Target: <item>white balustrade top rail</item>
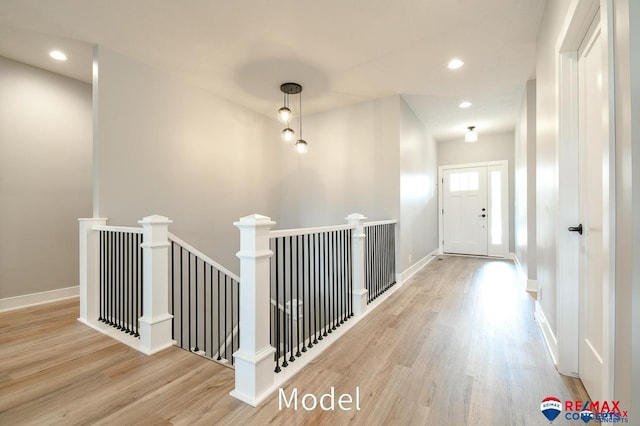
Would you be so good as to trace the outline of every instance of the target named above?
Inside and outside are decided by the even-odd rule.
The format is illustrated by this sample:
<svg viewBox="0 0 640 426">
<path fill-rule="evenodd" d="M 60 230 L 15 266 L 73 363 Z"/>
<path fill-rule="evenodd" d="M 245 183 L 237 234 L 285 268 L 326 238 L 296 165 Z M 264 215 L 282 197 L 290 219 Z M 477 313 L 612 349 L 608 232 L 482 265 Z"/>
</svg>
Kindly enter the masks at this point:
<svg viewBox="0 0 640 426">
<path fill-rule="evenodd" d="M 270 238 L 275 238 L 293 236 L 312 234 L 316 234 L 320 233 L 353 229 L 352 225 L 347 224 L 345 225 L 325 226 L 321 227 L 306 228 L 290 229 L 270 231 Z"/>
<path fill-rule="evenodd" d="M 240 278 L 235 274 L 216 262 L 208 256 L 203 253 L 199 250 L 178 237 L 171 233 L 168 233 L 169 239 L 193 254 L 194 255 L 215 268 L 219 271 L 223 273 L 236 282 L 240 283 Z"/>
<path fill-rule="evenodd" d="M 119 232 L 128 233 L 143 234 L 143 227 L 128 227 L 122 226 L 100 225 L 95 225 L 92 230 L 99 231 L 104 231 Z"/>
</svg>

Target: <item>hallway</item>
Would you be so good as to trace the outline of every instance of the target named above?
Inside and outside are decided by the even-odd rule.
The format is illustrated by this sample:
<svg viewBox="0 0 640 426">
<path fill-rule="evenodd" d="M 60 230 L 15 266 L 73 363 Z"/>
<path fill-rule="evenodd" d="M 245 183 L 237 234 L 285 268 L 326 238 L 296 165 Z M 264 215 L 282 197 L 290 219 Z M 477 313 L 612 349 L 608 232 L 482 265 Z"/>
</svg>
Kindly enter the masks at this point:
<svg viewBox="0 0 640 426">
<path fill-rule="evenodd" d="M 361 411 L 336 411 L 279 409 L 277 394 L 256 410 L 228 396 L 233 387 L 233 373 L 228 369 L 174 347 L 150 358 L 93 331 L 77 322 L 77 299 L 0 314 L 0 424 L 324 424 L 525 425 L 548 424 L 539 409 L 541 400 L 549 395 L 562 399 L 588 399 L 578 380 L 563 378 L 556 372 L 533 317 L 533 299 L 517 283 L 514 265 L 508 261 L 449 256 L 442 256 L 423 269 L 284 388 L 287 397 L 296 387 L 300 396 L 311 393 L 319 397 L 334 387 L 336 395 L 359 392 Z"/>
</svg>

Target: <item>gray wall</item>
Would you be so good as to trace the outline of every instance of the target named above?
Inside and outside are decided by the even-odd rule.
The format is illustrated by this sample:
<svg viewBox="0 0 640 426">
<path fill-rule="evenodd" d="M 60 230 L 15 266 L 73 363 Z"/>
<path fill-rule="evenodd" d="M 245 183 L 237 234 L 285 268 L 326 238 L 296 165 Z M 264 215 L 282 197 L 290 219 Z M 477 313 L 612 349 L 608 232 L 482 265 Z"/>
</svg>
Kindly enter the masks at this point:
<svg viewBox="0 0 640 426">
<path fill-rule="evenodd" d="M 514 210 L 514 233 L 515 252 L 526 278 L 531 281 L 536 280 L 537 274 L 536 223 L 536 195 L 535 191 L 536 179 L 536 105 L 535 97 L 536 85 L 535 79 L 527 82 L 520 109 L 520 113 L 516 124 L 514 156 L 514 183 L 515 187 Z"/>
<path fill-rule="evenodd" d="M 399 272 L 404 270 L 435 248 L 437 228 L 432 222 L 437 208 L 433 180 L 436 172 L 434 141 L 428 138 L 423 126 L 398 95 L 304 117 L 304 136 L 311 147 L 303 156 L 279 139 L 280 123 L 243 109 L 115 52 L 100 47 L 95 49 L 100 71 L 94 85 L 95 132 L 94 215 L 109 218 L 109 224 L 133 225 L 146 214 L 162 214 L 174 220 L 171 230 L 233 271 L 238 271 L 238 230 L 231 224 L 241 216 L 258 213 L 270 216 L 280 229 L 347 223 L 344 217 L 353 212 L 363 213 L 371 220 L 396 218 L 406 222 L 400 244 Z M 421 189 L 419 196 L 412 192 L 417 181 L 431 184 Z"/>
<path fill-rule="evenodd" d="M 398 143 L 399 123 L 399 97 L 390 97 L 370 102 L 366 102 L 322 113 L 303 117 L 304 137 L 309 144 L 309 151 L 303 155 L 298 154 L 288 145 L 279 143 L 278 197 L 279 211 L 276 219 L 279 228 L 293 228 L 346 223 L 345 218 L 349 213 L 360 213 L 368 216 L 368 220 L 399 219 L 399 147 Z"/>
<path fill-rule="evenodd" d="M 78 232 L 77 217 L 91 217 L 91 85 L 0 57 L 0 299 L 74 286 L 78 286 Z"/>
<path fill-rule="evenodd" d="M 279 167 L 280 129 L 276 122 L 216 97 L 145 65 L 99 46 L 95 52 L 99 65 L 99 74 L 94 84 L 95 133 L 94 202 L 94 216 L 108 218 L 113 225 L 137 225 L 137 221 L 146 215 L 161 214 L 173 220 L 171 231 L 236 273 L 240 270 L 236 253 L 239 248 L 239 232 L 232 224 L 242 216 L 259 213 L 277 218 L 276 200 L 278 195 L 276 180 Z"/>
<path fill-rule="evenodd" d="M 514 252 L 514 145 L 515 135 L 513 131 L 487 135 L 479 132 L 479 140 L 475 143 L 465 143 L 462 137 L 451 140 L 438 141 L 437 148 L 438 166 L 472 163 L 507 160 L 509 165 L 509 213 L 510 217 L 509 226 L 510 237 L 509 246 L 509 252 Z"/>
<path fill-rule="evenodd" d="M 400 110 L 401 115 L 400 140 L 400 231 L 402 245 L 399 255 L 399 271 L 404 271 L 412 265 L 429 255 L 432 251 L 438 248 L 438 218 L 437 211 L 438 207 L 437 182 L 437 149 L 435 140 L 403 99 L 401 99 Z"/>
</svg>

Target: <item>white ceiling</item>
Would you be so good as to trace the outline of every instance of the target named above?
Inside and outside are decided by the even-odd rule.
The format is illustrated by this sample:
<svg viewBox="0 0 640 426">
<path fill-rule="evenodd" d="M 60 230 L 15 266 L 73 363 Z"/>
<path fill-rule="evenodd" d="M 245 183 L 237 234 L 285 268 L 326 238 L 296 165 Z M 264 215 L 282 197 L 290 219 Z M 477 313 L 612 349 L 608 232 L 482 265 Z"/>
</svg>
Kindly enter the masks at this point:
<svg viewBox="0 0 640 426">
<path fill-rule="evenodd" d="M 467 125 L 477 125 L 479 134 L 513 129 L 525 82 L 535 76 L 535 42 L 545 0 L 264 0 L 0 0 L 0 55 L 90 82 L 92 46 L 99 44 L 183 78 L 220 96 L 274 118 L 282 97 L 278 86 L 287 80 L 302 83 L 306 114 L 400 93 L 438 140 L 461 138 Z M 53 62 L 46 53 L 54 47 L 64 51 L 70 56 L 66 63 Z M 456 71 L 447 70 L 446 63 L 453 57 L 463 58 L 466 66 Z M 474 102 L 471 108 L 462 111 L 457 105 L 463 100 Z"/>
</svg>

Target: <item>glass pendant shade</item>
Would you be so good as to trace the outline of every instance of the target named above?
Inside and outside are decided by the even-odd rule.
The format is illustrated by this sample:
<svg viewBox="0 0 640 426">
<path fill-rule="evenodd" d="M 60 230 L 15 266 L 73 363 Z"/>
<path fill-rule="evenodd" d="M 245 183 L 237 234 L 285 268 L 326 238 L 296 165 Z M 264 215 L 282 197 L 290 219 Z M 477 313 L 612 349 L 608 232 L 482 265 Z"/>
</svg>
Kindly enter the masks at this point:
<svg viewBox="0 0 640 426">
<path fill-rule="evenodd" d="M 478 136 L 475 130 L 475 127 L 471 126 L 472 127 L 469 127 L 467 132 L 465 135 L 465 142 L 470 143 L 477 142 L 478 140 Z"/>
<path fill-rule="evenodd" d="M 290 109 L 285 106 L 284 106 L 278 110 L 278 117 L 279 121 L 283 123 L 287 123 L 291 121 L 292 115 L 292 113 Z"/>
<path fill-rule="evenodd" d="M 295 144 L 297 152 L 300 153 L 306 153 L 308 148 L 308 146 L 307 142 L 301 139 L 299 140 L 297 140 L 296 144 Z"/>
<path fill-rule="evenodd" d="M 294 130 L 288 127 L 284 129 L 283 129 L 281 133 L 281 134 L 283 141 L 288 142 L 294 140 L 295 134 Z"/>
</svg>

